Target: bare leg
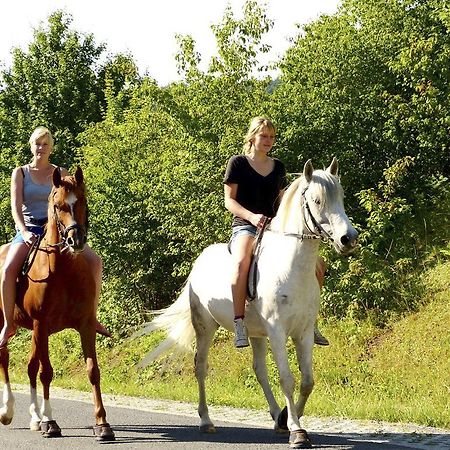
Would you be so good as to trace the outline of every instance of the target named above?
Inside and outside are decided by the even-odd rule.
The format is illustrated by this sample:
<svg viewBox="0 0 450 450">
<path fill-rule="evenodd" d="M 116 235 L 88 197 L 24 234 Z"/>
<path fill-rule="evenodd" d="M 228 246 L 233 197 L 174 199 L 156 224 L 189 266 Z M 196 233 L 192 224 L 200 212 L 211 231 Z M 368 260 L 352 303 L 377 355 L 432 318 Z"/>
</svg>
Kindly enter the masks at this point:
<svg viewBox="0 0 450 450">
<path fill-rule="evenodd" d="M 15 334 L 16 328 L 14 324 L 14 312 L 16 296 L 16 283 L 18 275 L 28 252 L 28 246 L 24 243 L 11 244 L 2 269 L 0 290 L 1 294 L 4 323 L 0 335 L 0 348 L 6 346 L 9 338 Z"/>
<path fill-rule="evenodd" d="M 247 296 L 247 285 L 248 275 L 251 258 L 252 247 L 254 242 L 254 237 L 251 235 L 240 235 L 242 236 L 237 236 L 233 243 L 233 255 L 232 253 L 234 271 L 233 269 L 231 281 L 234 311 L 235 317 L 243 317 L 245 314 L 245 303 Z"/>
</svg>

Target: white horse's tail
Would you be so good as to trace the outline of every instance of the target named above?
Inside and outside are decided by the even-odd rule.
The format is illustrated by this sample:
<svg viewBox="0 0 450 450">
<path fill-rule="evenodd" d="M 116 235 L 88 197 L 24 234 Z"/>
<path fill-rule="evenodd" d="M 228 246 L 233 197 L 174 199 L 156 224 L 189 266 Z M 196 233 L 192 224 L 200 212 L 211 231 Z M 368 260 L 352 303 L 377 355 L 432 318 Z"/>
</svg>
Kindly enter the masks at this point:
<svg viewBox="0 0 450 450">
<path fill-rule="evenodd" d="M 193 350 L 193 345 L 195 334 L 191 319 L 190 300 L 190 283 L 188 279 L 178 299 L 170 307 L 155 312 L 156 317 L 150 322 L 144 324 L 142 328 L 132 335 L 132 339 L 140 336 L 147 335 L 154 331 L 159 330 L 166 331 L 167 337 L 153 351 L 149 352 L 139 364 L 139 367 L 145 367 L 165 353 L 172 351 L 187 352 Z"/>
</svg>

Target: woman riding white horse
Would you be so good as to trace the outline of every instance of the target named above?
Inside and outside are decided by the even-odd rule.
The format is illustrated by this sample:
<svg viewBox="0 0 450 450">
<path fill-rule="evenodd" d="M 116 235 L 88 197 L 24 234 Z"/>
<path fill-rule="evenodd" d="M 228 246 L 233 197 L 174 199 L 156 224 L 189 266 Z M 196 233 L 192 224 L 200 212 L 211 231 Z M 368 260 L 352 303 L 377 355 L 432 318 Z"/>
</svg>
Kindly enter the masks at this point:
<svg viewBox="0 0 450 450">
<path fill-rule="evenodd" d="M 303 176 L 294 181 L 286 191 L 276 215 L 261 238 L 257 264 L 256 283 L 257 297 L 247 305 L 245 318 L 247 331 L 252 345 L 255 373 L 267 399 L 276 430 L 282 428 L 285 417 L 276 401 L 269 384 L 265 358 L 268 337 L 279 373 L 281 387 L 287 403 L 287 426 L 290 431 L 290 444 L 292 448 L 309 448 L 311 444 L 306 431 L 301 428 L 299 420 L 303 413 L 306 402 L 313 388 L 312 356 L 314 336 L 314 326 L 319 308 L 320 294 L 319 284 L 315 272 L 320 240 L 330 241 L 339 254 L 348 254 L 355 248 L 357 233 L 345 213 L 343 202 L 343 192 L 339 182 L 337 160 L 333 159 L 328 169 L 314 171 L 310 160 L 305 164 Z M 156 329 L 165 329 L 169 337 L 141 363 L 146 364 L 175 345 L 191 350 L 194 337 L 196 341 L 195 374 L 198 382 L 200 426 L 201 432 L 214 432 L 214 425 L 209 417 L 205 391 L 208 351 L 215 332 L 220 325 L 229 330 L 234 330 L 232 293 L 229 281 L 232 268 L 232 260 L 225 244 L 215 244 L 205 249 L 196 261 L 181 295 L 173 305 L 162 311 L 138 334 L 145 334 Z M 300 397 L 294 401 L 294 379 L 289 366 L 286 345 L 289 336 L 293 340 L 301 373 Z"/>
</svg>

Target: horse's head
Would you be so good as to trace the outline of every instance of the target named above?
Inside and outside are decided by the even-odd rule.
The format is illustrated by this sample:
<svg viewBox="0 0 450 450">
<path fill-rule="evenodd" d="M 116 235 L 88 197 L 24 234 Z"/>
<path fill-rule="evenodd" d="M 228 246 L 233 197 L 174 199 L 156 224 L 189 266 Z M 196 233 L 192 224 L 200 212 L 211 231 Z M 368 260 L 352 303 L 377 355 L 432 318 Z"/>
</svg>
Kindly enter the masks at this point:
<svg viewBox="0 0 450 450">
<path fill-rule="evenodd" d="M 338 252 L 343 254 L 347 254 L 353 251 L 356 245 L 358 233 L 352 225 L 345 212 L 343 200 L 344 196 L 338 175 L 338 160 L 334 158 L 330 165 L 326 170 L 314 170 L 310 159 L 308 160 L 304 167 L 302 180 L 299 187 L 301 196 L 302 212 L 304 226 L 312 233 L 331 241 Z"/>
<path fill-rule="evenodd" d="M 274 225 L 282 232 L 297 235 L 304 239 L 316 239 L 330 240 L 338 252 L 342 254 L 347 254 L 354 250 L 358 234 L 350 222 L 345 212 L 343 201 L 343 191 L 338 178 L 338 163 L 335 157 L 329 167 L 325 170 L 314 170 L 310 159 L 304 166 L 303 176 L 299 177 L 289 186 L 282 199 Z"/>
<path fill-rule="evenodd" d="M 53 172 L 53 187 L 49 199 L 49 223 L 54 220 L 59 236 L 59 243 L 63 246 L 63 250 L 68 249 L 75 253 L 83 251 L 87 238 L 87 202 L 85 192 L 85 185 L 82 171 L 79 166 L 75 172 L 74 176 L 61 177 L 60 169 L 56 168 Z"/>
</svg>

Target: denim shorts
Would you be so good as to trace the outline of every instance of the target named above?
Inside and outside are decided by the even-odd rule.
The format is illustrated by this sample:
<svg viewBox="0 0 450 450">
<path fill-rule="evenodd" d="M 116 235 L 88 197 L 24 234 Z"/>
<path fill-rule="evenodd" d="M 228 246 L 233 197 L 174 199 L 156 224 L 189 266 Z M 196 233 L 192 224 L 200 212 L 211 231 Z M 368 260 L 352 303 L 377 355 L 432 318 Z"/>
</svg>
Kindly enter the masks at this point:
<svg viewBox="0 0 450 450">
<path fill-rule="evenodd" d="M 41 236 L 44 234 L 45 230 L 44 231 L 44 226 L 37 226 L 33 225 L 31 226 L 26 226 L 26 229 L 31 232 L 37 235 Z M 17 234 L 11 242 L 11 244 L 21 243 L 25 243 L 25 242 L 21 233 L 18 229 Z"/>
<path fill-rule="evenodd" d="M 228 248 L 231 254 L 232 246 L 234 241 L 238 236 L 242 236 L 247 235 L 255 237 L 256 236 L 257 228 L 250 224 L 246 224 L 248 225 L 241 225 L 232 227 L 232 234 L 230 240 L 228 244 Z"/>
</svg>

